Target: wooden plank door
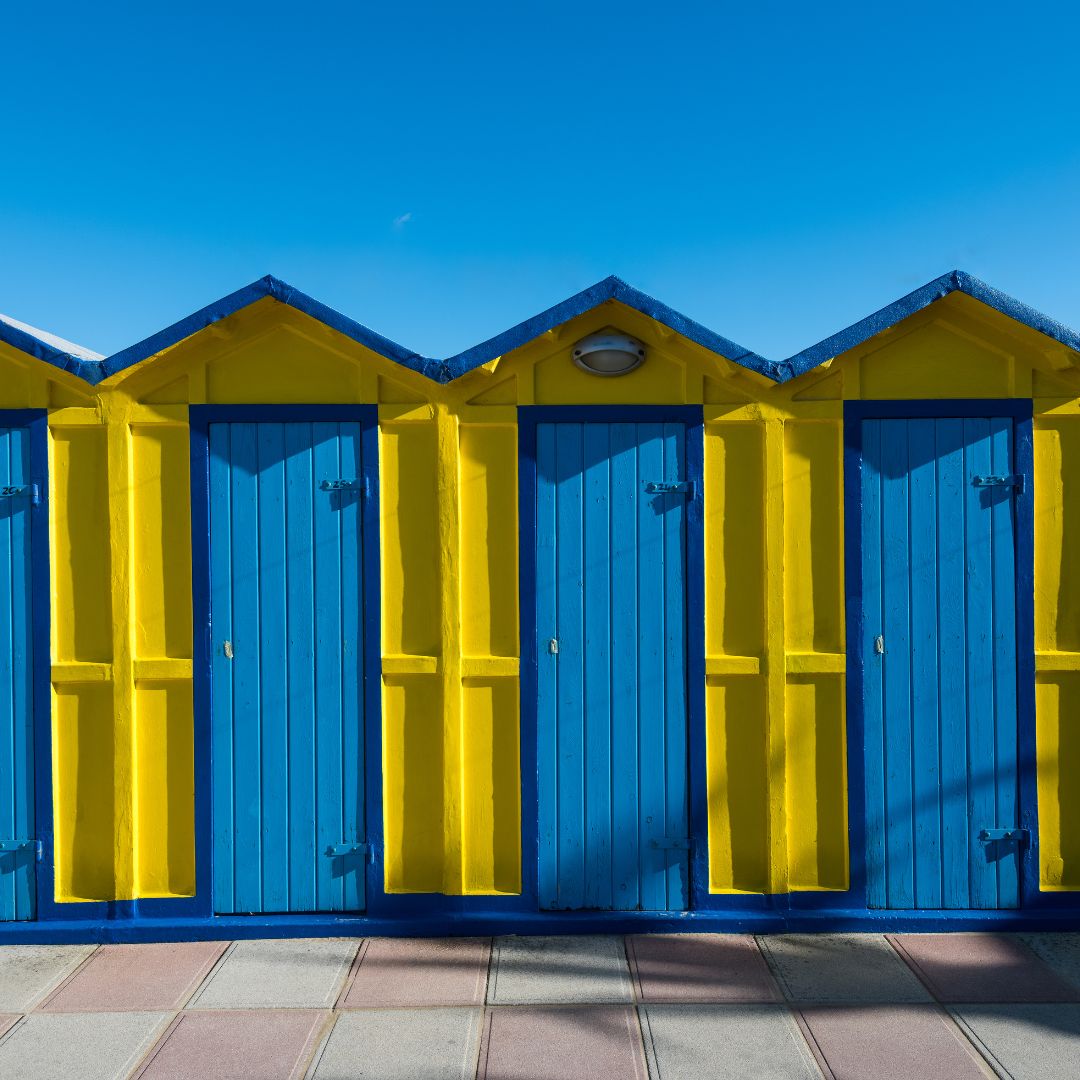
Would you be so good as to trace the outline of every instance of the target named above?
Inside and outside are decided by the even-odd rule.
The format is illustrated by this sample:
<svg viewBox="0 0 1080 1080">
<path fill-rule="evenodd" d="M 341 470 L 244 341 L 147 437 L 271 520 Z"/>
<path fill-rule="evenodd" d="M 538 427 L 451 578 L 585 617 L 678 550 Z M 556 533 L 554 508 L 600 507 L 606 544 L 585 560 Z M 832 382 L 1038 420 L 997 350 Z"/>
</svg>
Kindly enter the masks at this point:
<svg viewBox="0 0 1080 1080">
<path fill-rule="evenodd" d="M 36 834 L 34 804 L 33 664 L 31 601 L 31 523 L 30 436 L 26 428 L 0 428 L 0 921 L 29 920 L 36 916 Z"/>
<path fill-rule="evenodd" d="M 538 680 L 539 905 L 545 909 L 682 910 L 688 905 L 687 631 L 686 621 L 687 493 L 678 490 L 649 493 L 646 485 L 662 481 L 676 488 L 686 478 L 686 426 L 676 423 L 554 423 L 537 425 L 536 585 Z"/>
<path fill-rule="evenodd" d="M 920 909 L 1016 908 L 1019 903 L 1020 840 L 980 840 L 982 831 L 1018 827 L 1018 731 L 1016 626 L 1016 566 L 1012 419 L 988 417 L 866 420 L 862 421 L 862 547 L 867 889 L 871 908 Z"/>
<path fill-rule="evenodd" d="M 361 432 L 359 423 L 232 422 L 209 424 L 212 683 L 214 901 L 218 913 L 358 911 L 365 907 L 363 649 Z"/>
</svg>

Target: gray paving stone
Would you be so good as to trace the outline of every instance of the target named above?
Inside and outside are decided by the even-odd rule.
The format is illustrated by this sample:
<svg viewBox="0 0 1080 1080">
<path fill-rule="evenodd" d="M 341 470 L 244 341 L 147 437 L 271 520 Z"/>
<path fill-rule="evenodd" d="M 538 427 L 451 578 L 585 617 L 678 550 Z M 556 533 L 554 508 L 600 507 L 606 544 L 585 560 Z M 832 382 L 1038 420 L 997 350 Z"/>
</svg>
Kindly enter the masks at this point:
<svg viewBox="0 0 1080 1080">
<path fill-rule="evenodd" d="M 1080 1074 L 1080 1004 L 1024 1004 L 999 1005 L 962 1005 L 950 1007 L 954 1017 L 999 1074 L 1012 1080 L 1075 1080 Z"/>
<path fill-rule="evenodd" d="M 1024 933 L 1017 936 L 1045 963 L 1061 977 L 1080 988 L 1080 933 Z"/>
<path fill-rule="evenodd" d="M 497 1004 L 623 1003 L 632 1001 L 632 986 L 622 937 L 609 936 L 526 937 L 507 937 L 496 939 L 488 1001 Z"/>
<path fill-rule="evenodd" d="M 933 1000 L 920 981 L 881 936 L 863 934 L 794 934 L 761 936 L 758 942 L 787 999 L 794 1002 L 817 1003 L 918 1003 Z"/>
<path fill-rule="evenodd" d="M 13 1028 L 0 1042 L 0 1077 L 22 1080 L 119 1080 L 126 1077 L 150 1048 L 168 1023 L 171 1014 L 160 1012 L 127 1012 L 110 1014 L 94 1013 L 33 1013 Z"/>
<path fill-rule="evenodd" d="M 310 1077 L 314 1080 L 470 1080 L 476 1072 L 483 1013 L 481 1008 L 398 1008 L 394 1009 L 365 1009 L 340 1015 Z"/>
<path fill-rule="evenodd" d="M 651 1005 L 638 1007 L 642 1017 L 650 1075 L 665 1080 L 749 1080 L 754 1077 L 774 1080 L 820 1080 L 821 1074 L 787 1006 L 745 1004 L 729 1005 L 698 1005 Z"/>
<path fill-rule="evenodd" d="M 78 966 L 97 947 L 93 945 L 12 945 L 0 948 L 0 1012 L 26 1012 Z"/>
<path fill-rule="evenodd" d="M 355 939 L 285 939 L 243 941 L 234 943 L 213 972 L 189 1003 L 190 1008 L 208 1009 L 213 1008 L 302 1007 L 327 1008 L 333 1005 L 344 982 L 359 944 Z"/>
</svg>

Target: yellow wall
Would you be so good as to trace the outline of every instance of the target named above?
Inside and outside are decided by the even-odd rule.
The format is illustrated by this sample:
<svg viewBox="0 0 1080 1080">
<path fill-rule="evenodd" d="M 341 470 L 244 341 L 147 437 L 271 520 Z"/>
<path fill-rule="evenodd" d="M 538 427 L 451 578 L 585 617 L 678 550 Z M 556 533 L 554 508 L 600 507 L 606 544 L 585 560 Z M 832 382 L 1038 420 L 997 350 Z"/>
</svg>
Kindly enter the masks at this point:
<svg viewBox="0 0 1080 1080">
<path fill-rule="evenodd" d="M 721 893 L 846 888 L 848 871 L 844 694 L 842 411 L 845 398 L 1035 397 L 1039 793 L 1044 885 L 1080 888 L 1080 807 L 1066 780 L 1080 771 L 1080 738 L 1066 720 L 1080 709 L 1080 555 L 1080 494 L 1067 485 L 1080 483 L 1080 380 L 1064 348 L 957 294 L 781 388 L 711 354 L 640 314 L 611 301 L 445 387 L 403 370 L 290 308 L 266 299 L 93 390 L 5 354 L 3 362 L 21 373 L 6 392 L 51 404 L 54 610 L 53 653 L 58 899 L 185 895 L 193 889 L 190 544 L 187 408 L 188 403 L 357 402 L 380 406 L 384 786 L 387 886 L 391 891 L 514 892 L 520 888 L 519 682 L 516 405 L 569 403 L 703 403 L 705 420 L 706 675 L 710 888 Z M 645 366 L 620 379 L 596 379 L 571 365 L 568 347 L 583 335 L 612 324 L 643 339 L 651 353 Z"/>
</svg>

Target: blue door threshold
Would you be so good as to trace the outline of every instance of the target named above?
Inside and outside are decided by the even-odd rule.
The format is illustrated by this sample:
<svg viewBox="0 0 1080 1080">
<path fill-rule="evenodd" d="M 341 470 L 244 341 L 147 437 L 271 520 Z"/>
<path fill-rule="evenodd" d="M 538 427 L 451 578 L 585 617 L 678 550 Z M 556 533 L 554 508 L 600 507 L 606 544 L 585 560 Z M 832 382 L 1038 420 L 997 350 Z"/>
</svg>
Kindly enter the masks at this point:
<svg viewBox="0 0 1080 1080">
<path fill-rule="evenodd" d="M 359 915 L 262 915 L 197 918 L 121 918 L 110 920 L 58 920 L 0 924 L 0 944 L 121 943 L 266 938 L 358 936 L 455 936 L 655 933 L 908 932 L 1080 930 L 1080 907 L 1040 911 L 862 911 L 840 910 L 782 911 L 609 912 L 475 913 L 376 918 Z"/>
</svg>

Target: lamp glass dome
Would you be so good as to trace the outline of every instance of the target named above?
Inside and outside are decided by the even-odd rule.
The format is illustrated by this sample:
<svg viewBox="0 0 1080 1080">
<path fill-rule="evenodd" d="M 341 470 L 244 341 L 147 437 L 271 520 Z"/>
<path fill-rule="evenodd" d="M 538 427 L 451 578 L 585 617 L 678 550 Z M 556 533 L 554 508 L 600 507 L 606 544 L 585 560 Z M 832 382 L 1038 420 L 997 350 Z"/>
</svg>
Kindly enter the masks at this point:
<svg viewBox="0 0 1080 1080">
<path fill-rule="evenodd" d="M 588 336 L 577 343 L 573 349 L 573 358 L 576 365 L 589 373 L 604 376 L 615 376 L 628 373 L 645 361 L 646 351 L 643 343 L 634 338 L 609 328 Z"/>
</svg>

